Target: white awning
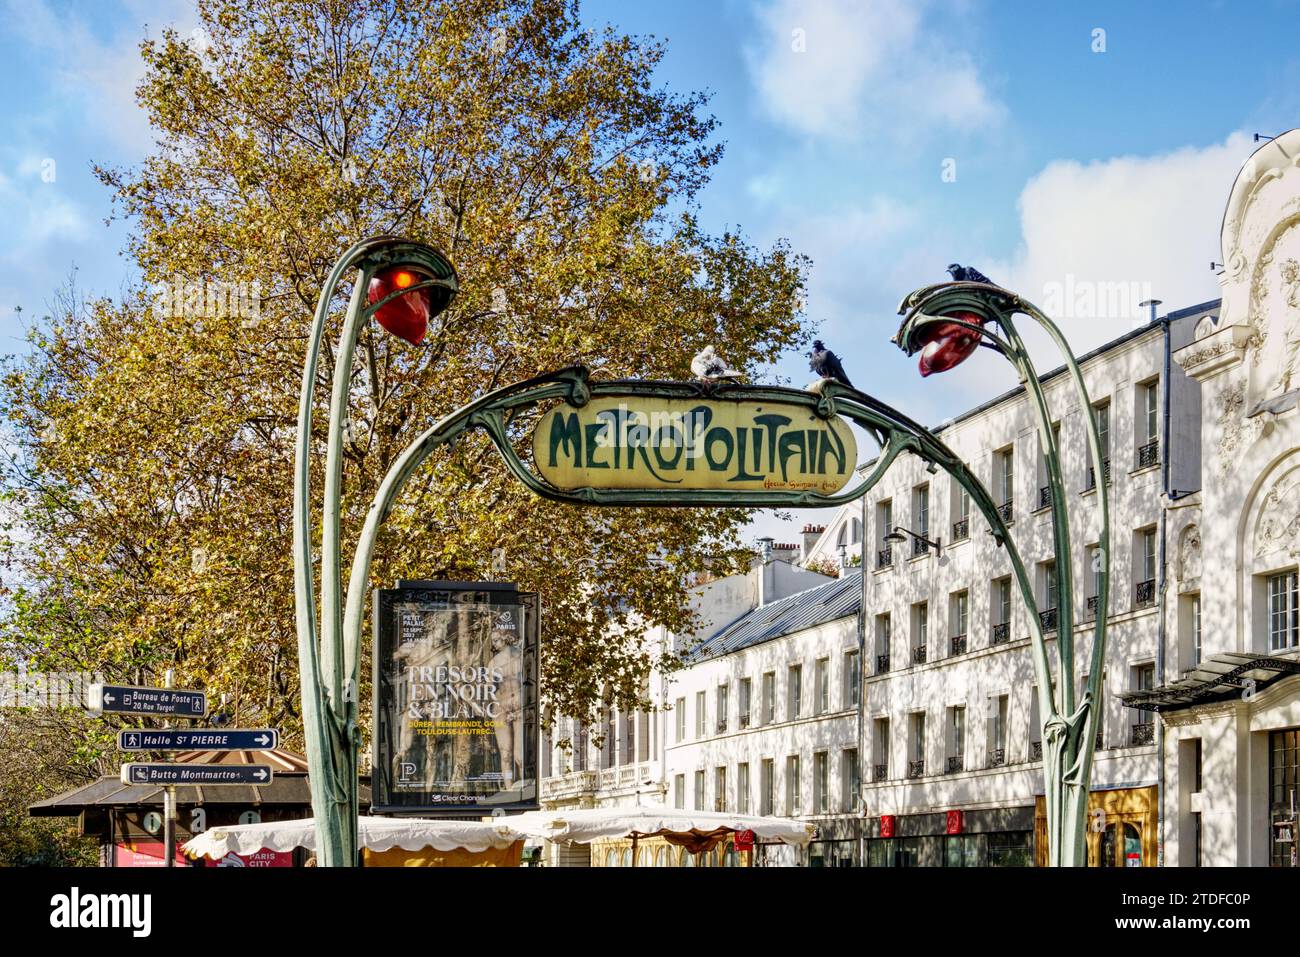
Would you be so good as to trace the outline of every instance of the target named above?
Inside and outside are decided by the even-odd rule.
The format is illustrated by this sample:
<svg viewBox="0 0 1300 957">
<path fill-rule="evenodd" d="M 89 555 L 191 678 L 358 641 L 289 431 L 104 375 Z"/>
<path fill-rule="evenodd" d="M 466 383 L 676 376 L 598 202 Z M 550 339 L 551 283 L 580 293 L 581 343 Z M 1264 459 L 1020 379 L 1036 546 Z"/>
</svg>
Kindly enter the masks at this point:
<svg viewBox="0 0 1300 957">
<path fill-rule="evenodd" d="M 504 848 L 522 839 L 524 834 L 511 827 L 506 818 L 497 818 L 493 822 L 428 820 L 413 818 L 387 818 L 363 816 L 358 819 L 358 838 L 361 846 L 372 851 L 386 851 L 397 847 L 412 851 L 428 848 L 444 852 L 462 848 L 473 852 Z M 230 852 L 245 855 L 264 849 L 284 852 L 299 847 L 315 850 L 316 836 L 314 818 L 296 820 L 216 827 L 199 834 L 183 845 L 183 851 L 190 857 L 224 858 Z"/>
<path fill-rule="evenodd" d="M 776 841 L 799 847 L 806 847 L 816 835 L 816 826 L 808 822 L 786 818 L 647 807 L 614 807 L 529 812 L 500 819 L 518 832 L 560 843 L 589 843 L 597 840 L 635 837 L 699 838 L 726 832 L 752 831 L 757 840 Z"/>
</svg>

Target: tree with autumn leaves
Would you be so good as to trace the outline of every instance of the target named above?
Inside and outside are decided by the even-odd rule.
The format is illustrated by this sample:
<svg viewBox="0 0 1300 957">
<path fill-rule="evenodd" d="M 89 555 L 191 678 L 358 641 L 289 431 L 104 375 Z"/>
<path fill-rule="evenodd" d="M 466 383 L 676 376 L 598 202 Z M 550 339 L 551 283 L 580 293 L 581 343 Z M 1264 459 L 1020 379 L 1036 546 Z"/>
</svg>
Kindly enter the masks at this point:
<svg viewBox="0 0 1300 957">
<path fill-rule="evenodd" d="M 576 5 L 554 0 L 199 0 L 202 30 L 141 43 L 147 71 L 137 93 L 156 134 L 156 149 L 138 168 L 97 170 L 135 230 L 128 250 L 143 278 L 137 289 L 112 301 L 68 298 L 31 332 L 31 352 L 7 365 L 2 396 L 9 454 L 4 476 L 4 644 L 35 668 L 100 672 L 115 680 L 154 683 L 171 666 L 180 685 L 205 688 L 230 718 L 299 732 L 291 551 L 292 457 L 302 362 L 316 297 L 336 256 L 359 237 L 404 235 L 440 248 L 457 267 L 461 292 L 417 348 L 369 327 L 359 343 L 347 433 L 343 530 L 348 555 L 379 480 L 414 436 L 442 416 L 494 387 L 580 362 L 602 377 L 689 378 L 689 358 L 707 343 L 752 375 L 806 334 L 800 306 L 808 262 L 781 243 L 759 250 L 735 233 L 709 235 L 696 222 L 697 197 L 722 153 L 704 95 L 677 95 L 654 82 L 663 44 L 584 26 Z M 558 713 L 590 716 L 599 706 L 638 707 L 650 671 L 675 664 L 639 636 L 643 622 L 688 629 L 687 580 L 740 567 L 743 509 L 585 509 L 538 499 L 513 480 L 485 438 L 438 452 L 410 483 L 385 526 L 372 567 L 375 587 L 403 578 L 488 578 L 493 548 L 504 548 L 505 578 L 542 595 L 542 702 Z M 250 308 L 194 308 L 158 291 L 197 284 L 255 291 Z M 332 355 L 321 360 L 317 420 L 322 448 Z"/>
</svg>

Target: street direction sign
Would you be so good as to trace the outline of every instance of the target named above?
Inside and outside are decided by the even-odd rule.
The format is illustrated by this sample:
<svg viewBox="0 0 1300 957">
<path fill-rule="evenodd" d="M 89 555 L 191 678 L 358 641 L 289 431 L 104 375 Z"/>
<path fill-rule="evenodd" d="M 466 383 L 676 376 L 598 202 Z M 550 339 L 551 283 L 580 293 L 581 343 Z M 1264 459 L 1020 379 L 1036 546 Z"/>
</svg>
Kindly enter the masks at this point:
<svg viewBox="0 0 1300 957">
<path fill-rule="evenodd" d="M 270 729 L 232 729 L 228 730 L 183 728 L 179 729 L 123 729 L 118 731 L 118 749 L 126 751 L 174 751 L 197 750 L 202 751 L 269 750 L 278 747 L 279 739 L 278 731 Z"/>
<path fill-rule="evenodd" d="M 99 684 L 92 684 L 88 692 L 88 706 L 94 713 L 112 713 L 196 718 L 205 716 L 207 712 L 206 694 L 201 691 Z"/>
<path fill-rule="evenodd" d="M 160 785 L 164 786 L 187 785 L 218 786 L 226 785 L 263 786 L 270 784 L 273 778 L 273 768 L 265 765 L 205 765 L 150 763 L 126 763 L 121 766 L 120 780 L 125 785 Z"/>
</svg>

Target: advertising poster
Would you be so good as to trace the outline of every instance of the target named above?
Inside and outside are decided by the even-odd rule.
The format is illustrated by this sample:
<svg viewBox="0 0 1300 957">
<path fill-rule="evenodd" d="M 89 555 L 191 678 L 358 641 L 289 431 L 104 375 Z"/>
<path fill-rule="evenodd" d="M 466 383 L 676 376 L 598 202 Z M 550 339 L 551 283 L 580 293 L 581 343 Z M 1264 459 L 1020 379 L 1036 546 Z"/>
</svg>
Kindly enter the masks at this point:
<svg viewBox="0 0 1300 957">
<path fill-rule="evenodd" d="M 375 603 L 373 793 L 375 810 L 469 811 L 486 814 L 495 809 L 516 810 L 537 808 L 538 716 L 537 711 L 538 621 L 536 596 L 504 583 L 399 582 L 399 588 L 378 590 Z"/>
</svg>

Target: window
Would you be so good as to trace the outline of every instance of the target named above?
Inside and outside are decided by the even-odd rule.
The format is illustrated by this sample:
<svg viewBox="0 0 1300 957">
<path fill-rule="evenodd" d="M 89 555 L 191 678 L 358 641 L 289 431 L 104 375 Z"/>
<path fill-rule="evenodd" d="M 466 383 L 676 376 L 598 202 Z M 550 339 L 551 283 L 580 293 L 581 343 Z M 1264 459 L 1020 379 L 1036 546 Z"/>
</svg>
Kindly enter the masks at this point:
<svg viewBox="0 0 1300 957">
<path fill-rule="evenodd" d="M 680 743 L 686 740 L 686 710 L 684 697 L 677 698 L 674 706 L 675 714 L 675 726 L 676 742 Z"/>
<path fill-rule="evenodd" d="M 715 768 L 715 811 L 724 812 L 728 809 L 726 800 L 727 794 L 727 770 L 725 766 L 720 766 Z"/>
<path fill-rule="evenodd" d="M 697 740 L 706 736 L 706 710 L 707 706 L 706 697 L 706 692 L 702 691 L 696 693 L 696 711 L 695 734 Z"/>
<path fill-rule="evenodd" d="M 1269 797 L 1271 864 L 1276 867 L 1295 867 L 1297 863 L 1295 855 L 1295 841 L 1298 837 L 1295 807 L 1296 798 L 1300 791 L 1300 729 L 1291 729 L 1269 732 Z"/>
<path fill-rule="evenodd" d="M 1040 579 L 1041 585 L 1040 610 L 1039 614 L 1041 627 L 1044 633 L 1049 633 L 1057 631 L 1058 617 L 1058 588 L 1057 567 L 1054 559 L 1040 564 Z"/>
<path fill-rule="evenodd" d="M 601 724 L 603 739 L 601 746 L 602 769 L 609 769 L 615 767 L 615 748 L 616 730 L 614 710 L 607 708 L 603 712 Z"/>
<path fill-rule="evenodd" d="M 620 763 L 626 765 L 632 764 L 635 760 L 636 728 L 636 712 L 625 712 L 623 716 L 621 731 L 620 750 Z"/>
<path fill-rule="evenodd" d="M 995 497 L 999 498 L 999 507 L 1004 521 L 1011 521 L 1013 517 L 1014 485 L 1014 446 L 1010 446 L 995 453 L 994 479 L 995 483 Z"/>
<path fill-rule="evenodd" d="M 815 714 L 824 714 L 830 710 L 829 701 L 829 658 L 819 658 L 815 664 Z"/>
<path fill-rule="evenodd" d="M 1089 558 L 1088 572 L 1085 579 L 1089 584 L 1089 592 L 1086 600 L 1087 618 L 1095 619 L 1099 611 L 1098 606 L 1102 580 L 1101 559 L 1101 549 L 1095 545 L 1090 545 L 1087 550 Z"/>
<path fill-rule="evenodd" d="M 859 760 L 857 748 L 847 748 L 842 751 L 841 768 L 842 797 L 841 806 L 845 812 L 856 812 L 859 808 L 861 790 Z"/>
<path fill-rule="evenodd" d="M 965 736 L 965 706 L 958 705 L 949 708 L 948 725 L 947 760 L 945 770 L 948 774 L 964 770 Z"/>
<path fill-rule="evenodd" d="M 588 732 L 581 719 L 574 719 L 572 735 L 573 759 L 573 771 L 577 772 L 586 771 L 588 764 Z"/>
<path fill-rule="evenodd" d="M 887 613 L 876 615 L 876 674 L 887 673 L 890 669 L 891 615 Z"/>
<path fill-rule="evenodd" d="M 928 484 L 923 484 L 916 487 L 913 491 L 913 512 L 915 528 L 913 530 L 921 537 L 928 538 L 930 530 L 930 488 Z M 929 545 L 913 537 L 912 542 L 912 556 L 917 556 L 928 553 Z"/>
<path fill-rule="evenodd" d="M 813 785 L 814 783 L 813 809 L 815 813 L 823 814 L 829 812 L 829 756 L 827 751 L 819 751 L 814 754 Z"/>
<path fill-rule="evenodd" d="M 844 662 L 843 675 L 844 687 L 842 691 L 842 701 L 845 709 L 858 707 L 861 699 L 861 682 L 860 657 L 857 650 L 844 653 Z"/>
<path fill-rule="evenodd" d="M 738 722 L 741 729 L 748 728 L 750 724 L 751 684 L 751 678 L 742 678 L 739 684 L 739 709 Z"/>
<path fill-rule="evenodd" d="M 648 712 L 642 710 L 638 715 L 637 760 L 642 763 L 649 760 L 652 747 L 651 740 L 651 731 L 652 725 L 651 718 Z"/>
<path fill-rule="evenodd" d="M 995 645 L 1008 642 L 1010 638 L 1010 631 L 1012 610 L 1011 589 L 1011 581 L 1010 576 L 994 580 L 993 584 L 992 607 L 993 616 L 991 644 Z"/>
<path fill-rule="evenodd" d="M 877 568 L 889 567 L 892 563 L 892 546 L 885 538 L 891 531 L 893 527 L 892 501 L 887 500 L 876 504 L 877 556 Z"/>
<path fill-rule="evenodd" d="M 1131 745 L 1136 746 L 1151 744 L 1154 742 L 1153 712 L 1137 709 L 1132 734 Z M 1155 686 L 1155 663 L 1143 663 L 1133 667 L 1131 675 L 1131 687 L 1133 691 L 1151 691 Z"/>
<path fill-rule="evenodd" d="M 787 756 L 786 769 L 786 805 L 787 813 L 791 815 L 799 813 L 801 803 L 800 759 L 798 754 Z"/>
<path fill-rule="evenodd" d="M 704 770 L 696 770 L 695 775 L 694 784 L 695 788 L 694 801 L 694 810 L 706 810 L 705 803 L 705 774 Z"/>
<path fill-rule="evenodd" d="M 1192 661 L 1193 665 L 1201 663 L 1203 650 L 1202 638 L 1201 603 L 1200 594 L 1192 595 L 1190 600 L 1192 639 Z"/>
<path fill-rule="evenodd" d="M 674 779 L 674 806 L 678 809 L 685 809 L 685 774 L 677 774 Z"/>
<path fill-rule="evenodd" d="M 800 715 L 802 688 L 802 667 L 799 663 L 788 667 L 787 688 L 787 720 L 797 719 Z"/>
<path fill-rule="evenodd" d="M 1105 483 L 1109 484 L 1110 480 L 1110 403 L 1108 400 L 1097 404 L 1093 408 L 1098 430 L 1101 452 L 1101 459 L 1100 472 Z M 1097 481 L 1098 469 L 1095 462 L 1089 467 L 1085 483 L 1085 489 L 1095 488 Z"/>
<path fill-rule="evenodd" d="M 857 518 L 853 518 L 851 522 L 850 542 L 848 543 L 855 545 L 860 543 L 862 539 L 862 524 L 861 520 Z"/>
<path fill-rule="evenodd" d="M 989 697 L 988 751 L 986 767 L 999 767 L 1006 763 L 1007 736 L 1009 708 L 1009 696 L 1004 694 Z"/>
<path fill-rule="evenodd" d="M 760 768 L 760 814 L 765 815 L 772 815 L 774 811 L 774 762 L 771 758 L 762 760 Z"/>
<path fill-rule="evenodd" d="M 1300 602 L 1298 598 L 1298 576 L 1295 570 L 1268 577 L 1268 629 L 1270 650 L 1282 650 L 1300 646 Z"/>
<path fill-rule="evenodd" d="M 1151 607 L 1155 602 L 1155 584 L 1158 554 L 1156 528 L 1141 529 L 1137 534 L 1136 563 L 1138 577 L 1135 586 L 1135 608 Z"/>
<path fill-rule="evenodd" d="M 1137 386 L 1137 406 L 1135 418 L 1136 432 L 1135 438 L 1137 451 L 1136 460 L 1136 467 L 1143 468 L 1157 465 L 1159 461 L 1158 423 L 1159 398 L 1158 393 L 1159 379 L 1154 379 Z"/>
<path fill-rule="evenodd" d="M 725 684 L 720 684 L 717 689 L 716 694 L 716 716 L 717 734 L 725 733 L 727 729 L 729 685 Z"/>
<path fill-rule="evenodd" d="M 947 835 L 944 839 L 944 867 L 978 867 L 984 864 L 982 851 L 986 840 L 985 836 L 980 834 Z"/>
<path fill-rule="evenodd" d="M 750 796 L 749 763 L 740 763 L 737 767 L 737 809 L 739 813 L 746 814 L 750 812 Z"/>
<path fill-rule="evenodd" d="M 925 774 L 926 716 L 924 712 L 916 712 L 910 715 L 910 731 L 908 776 L 911 778 L 920 777 Z"/>
<path fill-rule="evenodd" d="M 1033 503 L 1035 509 L 1046 509 L 1052 504 L 1049 474 L 1047 466 L 1047 452 L 1040 440 L 1038 444 L 1037 465 L 1037 493 Z M 1052 434 L 1059 456 L 1060 444 L 1060 423 L 1052 423 Z"/>
<path fill-rule="evenodd" d="M 1097 698 L 1095 725 L 1096 729 L 1095 738 L 1095 748 L 1100 751 L 1105 747 L 1106 735 L 1106 710 L 1105 706 L 1107 694 L 1107 672 L 1103 670 Z M 1090 676 L 1085 673 L 1080 677 L 1079 694 L 1080 701 L 1087 688 Z"/>
<path fill-rule="evenodd" d="M 912 654 L 912 663 L 917 664 L 926 662 L 927 658 L 928 634 L 928 603 L 923 602 L 912 605 L 912 621 L 913 631 Z"/>
<path fill-rule="evenodd" d="M 970 496 L 964 487 L 954 480 L 950 482 L 951 494 L 951 511 L 952 519 L 951 538 L 953 542 L 963 541 L 969 538 Z"/>
<path fill-rule="evenodd" d="M 987 867 L 1027 867 L 1032 865 L 1032 832 L 1026 831 L 993 832 L 988 835 L 988 856 Z"/>
<path fill-rule="evenodd" d="M 950 654 L 957 655 L 964 653 L 967 649 L 967 643 L 966 639 L 969 622 L 969 591 L 963 590 L 952 595 L 950 601 Z"/>
<path fill-rule="evenodd" d="M 889 778 L 889 761 L 890 723 L 888 717 L 880 717 L 873 720 L 873 733 L 872 737 L 874 762 L 872 780 L 877 781 L 883 781 Z"/>
<path fill-rule="evenodd" d="M 775 693 L 775 672 L 767 672 L 762 677 L 762 723 L 766 725 L 774 722 Z"/>
</svg>

